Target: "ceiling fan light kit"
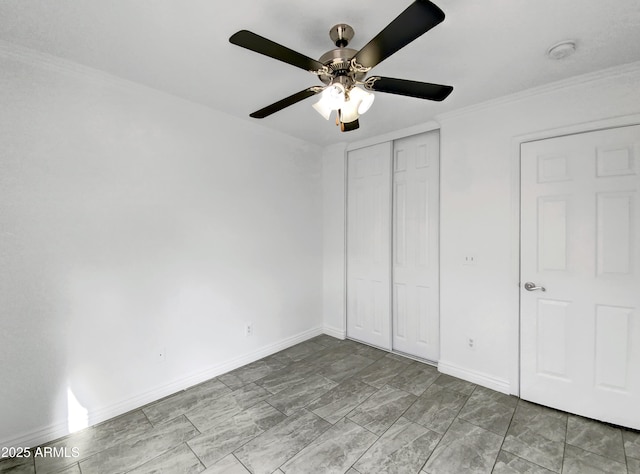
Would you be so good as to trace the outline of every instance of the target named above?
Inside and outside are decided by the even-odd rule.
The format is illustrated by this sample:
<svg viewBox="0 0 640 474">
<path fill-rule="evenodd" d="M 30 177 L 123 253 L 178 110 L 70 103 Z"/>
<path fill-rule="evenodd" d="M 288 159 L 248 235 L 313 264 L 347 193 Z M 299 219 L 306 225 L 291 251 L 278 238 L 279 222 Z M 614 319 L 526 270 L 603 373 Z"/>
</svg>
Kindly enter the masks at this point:
<svg viewBox="0 0 640 474">
<path fill-rule="evenodd" d="M 254 118 L 263 118 L 314 95 L 321 94 L 320 100 L 313 104 L 313 108 L 327 120 L 336 111 L 336 123 L 342 131 L 350 131 L 359 128 L 359 117 L 370 108 L 374 100 L 373 91 L 388 93 L 436 101 L 444 100 L 453 90 L 451 86 L 377 76 L 365 77 L 373 67 L 443 21 L 445 16 L 441 9 L 428 0 L 415 0 L 412 4 L 359 51 L 347 47 L 355 33 L 352 27 L 346 24 L 338 24 L 331 28 L 329 35 L 336 47 L 315 60 L 247 30 L 240 30 L 228 39 L 231 43 L 306 70 L 317 76 L 324 86 L 312 86 L 250 114 Z"/>
<path fill-rule="evenodd" d="M 348 91 L 340 84 L 331 84 L 322 91 L 320 100 L 312 105 L 314 109 L 327 120 L 329 120 L 332 112 L 335 110 L 339 117 L 338 124 L 346 122 L 350 123 L 356 120 L 370 108 L 375 98 L 374 94 L 368 92 L 354 85 Z M 354 129 L 359 127 L 351 127 Z"/>
</svg>

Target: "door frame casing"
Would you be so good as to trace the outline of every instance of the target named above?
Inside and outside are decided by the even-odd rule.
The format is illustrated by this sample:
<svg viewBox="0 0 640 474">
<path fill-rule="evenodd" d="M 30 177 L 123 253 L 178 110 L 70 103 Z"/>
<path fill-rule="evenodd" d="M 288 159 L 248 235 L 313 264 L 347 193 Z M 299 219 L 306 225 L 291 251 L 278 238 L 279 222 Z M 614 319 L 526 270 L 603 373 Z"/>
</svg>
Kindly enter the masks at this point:
<svg viewBox="0 0 640 474">
<path fill-rule="evenodd" d="M 510 375 L 510 393 L 520 397 L 520 321 L 521 315 L 520 292 L 521 252 L 520 248 L 521 236 L 521 165 L 521 145 L 530 142 L 554 138 L 628 126 L 640 125 L 640 113 L 626 116 L 609 118 L 596 121 L 576 124 L 525 134 L 514 136 L 511 141 L 512 156 L 511 165 L 511 236 L 511 273 L 510 278 L 514 283 L 514 301 L 517 306 L 517 310 L 511 321 L 509 332 L 509 360 L 511 360 Z"/>
</svg>

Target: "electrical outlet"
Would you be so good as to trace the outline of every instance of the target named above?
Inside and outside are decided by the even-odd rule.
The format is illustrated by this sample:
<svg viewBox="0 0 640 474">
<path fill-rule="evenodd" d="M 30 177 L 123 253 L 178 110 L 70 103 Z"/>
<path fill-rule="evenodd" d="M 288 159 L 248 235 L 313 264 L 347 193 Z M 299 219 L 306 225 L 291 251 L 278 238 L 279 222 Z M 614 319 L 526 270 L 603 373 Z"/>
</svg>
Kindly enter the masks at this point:
<svg viewBox="0 0 640 474">
<path fill-rule="evenodd" d="M 157 359 L 158 363 L 162 363 L 166 361 L 166 349 L 163 347 L 157 351 Z"/>
<path fill-rule="evenodd" d="M 250 336 L 253 334 L 253 326 L 251 322 L 247 322 L 249 323 L 245 323 L 245 337 L 249 337 Z"/>
<path fill-rule="evenodd" d="M 476 343 L 474 338 L 469 337 L 467 340 L 467 344 L 470 349 L 474 349 Z"/>
<path fill-rule="evenodd" d="M 475 255 L 469 254 L 471 255 L 467 255 L 463 256 L 462 263 L 464 265 L 476 265 L 477 261 L 477 256 Z"/>
</svg>

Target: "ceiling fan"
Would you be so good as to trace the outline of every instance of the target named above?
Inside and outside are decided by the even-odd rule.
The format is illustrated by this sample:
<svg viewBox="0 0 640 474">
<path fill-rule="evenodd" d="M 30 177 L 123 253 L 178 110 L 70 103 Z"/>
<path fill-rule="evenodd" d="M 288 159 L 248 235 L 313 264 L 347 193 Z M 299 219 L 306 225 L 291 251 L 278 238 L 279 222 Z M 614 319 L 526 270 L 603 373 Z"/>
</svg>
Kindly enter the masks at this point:
<svg viewBox="0 0 640 474">
<path fill-rule="evenodd" d="M 332 112 L 336 110 L 336 123 L 343 132 L 359 128 L 359 117 L 372 105 L 374 95 L 367 91 L 383 92 L 437 101 L 443 101 L 453 90 L 451 86 L 378 76 L 365 77 L 372 68 L 444 20 L 445 12 L 428 0 L 416 0 L 359 51 L 347 47 L 354 34 L 353 28 L 346 24 L 335 25 L 328 34 L 337 47 L 322 55 L 318 61 L 247 30 L 238 31 L 228 39 L 231 43 L 289 64 L 315 74 L 325 86 L 313 86 L 296 93 L 250 114 L 254 118 L 263 118 L 314 95 L 321 93 L 321 99 L 312 106 L 328 120 Z"/>
</svg>

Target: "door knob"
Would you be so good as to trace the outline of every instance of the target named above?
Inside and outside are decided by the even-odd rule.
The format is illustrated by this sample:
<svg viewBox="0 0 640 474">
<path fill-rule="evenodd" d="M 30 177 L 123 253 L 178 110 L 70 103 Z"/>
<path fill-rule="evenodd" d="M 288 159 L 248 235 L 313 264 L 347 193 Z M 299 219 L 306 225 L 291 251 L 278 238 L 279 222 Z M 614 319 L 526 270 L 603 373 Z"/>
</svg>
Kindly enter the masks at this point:
<svg viewBox="0 0 640 474">
<path fill-rule="evenodd" d="M 524 284 L 524 288 L 528 291 L 531 291 L 540 290 L 544 292 L 547 290 L 544 287 L 540 286 L 536 286 L 536 284 L 532 282 L 527 282 Z"/>
</svg>

